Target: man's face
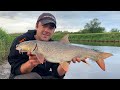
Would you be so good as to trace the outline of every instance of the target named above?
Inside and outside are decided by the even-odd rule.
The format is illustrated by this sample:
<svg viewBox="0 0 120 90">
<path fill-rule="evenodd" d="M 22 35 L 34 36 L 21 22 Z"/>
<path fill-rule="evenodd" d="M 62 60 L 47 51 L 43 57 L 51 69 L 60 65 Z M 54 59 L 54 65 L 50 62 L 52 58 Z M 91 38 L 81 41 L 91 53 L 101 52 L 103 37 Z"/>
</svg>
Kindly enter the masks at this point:
<svg viewBox="0 0 120 90">
<path fill-rule="evenodd" d="M 37 33 L 36 34 L 38 40 L 48 41 L 52 36 L 54 33 L 55 29 L 56 28 L 51 25 L 53 24 L 48 24 L 42 25 L 42 23 L 40 21 L 36 26 Z"/>
</svg>

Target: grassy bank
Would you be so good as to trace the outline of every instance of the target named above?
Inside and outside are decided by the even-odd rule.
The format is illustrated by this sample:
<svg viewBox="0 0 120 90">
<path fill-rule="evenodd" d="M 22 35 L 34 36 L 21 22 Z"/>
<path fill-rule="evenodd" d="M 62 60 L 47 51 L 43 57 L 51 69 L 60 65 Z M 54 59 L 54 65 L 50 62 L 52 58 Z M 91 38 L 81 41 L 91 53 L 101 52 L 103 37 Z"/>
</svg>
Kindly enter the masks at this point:
<svg viewBox="0 0 120 90">
<path fill-rule="evenodd" d="M 70 34 L 69 36 L 69 40 L 73 41 L 84 40 L 120 40 L 120 33 L 91 33 L 87 34 Z M 63 36 L 66 34 L 57 34 L 55 35 L 54 35 L 53 39 L 58 40 Z"/>
<path fill-rule="evenodd" d="M 7 56 L 9 52 L 9 49 L 12 39 L 9 34 L 6 33 L 5 30 L 4 31 L 1 27 L 0 30 L 0 65 L 3 61 L 4 63 L 4 60 L 7 60 Z"/>
<path fill-rule="evenodd" d="M 103 46 L 120 46 L 120 37 L 120 33 L 91 33 L 87 34 L 69 34 L 69 39 L 71 43 L 82 44 L 88 45 Z M 53 36 L 54 41 L 55 40 L 59 40 L 66 34 L 57 34 Z M 119 42 L 115 42 L 118 41 L 119 41 Z"/>
<path fill-rule="evenodd" d="M 87 40 L 104 40 L 102 41 L 106 40 L 110 40 L 108 41 L 113 40 L 120 40 L 120 33 L 91 33 L 87 34 L 69 34 L 69 39 L 70 41 L 74 41 Z M 52 38 L 52 39 L 56 40 L 60 40 L 65 34 L 54 34 Z M 22 34 L 23 33 L 13 33 L 15 34 L 10 34 L 11 37 L 14 38 Z"/>
</svg>

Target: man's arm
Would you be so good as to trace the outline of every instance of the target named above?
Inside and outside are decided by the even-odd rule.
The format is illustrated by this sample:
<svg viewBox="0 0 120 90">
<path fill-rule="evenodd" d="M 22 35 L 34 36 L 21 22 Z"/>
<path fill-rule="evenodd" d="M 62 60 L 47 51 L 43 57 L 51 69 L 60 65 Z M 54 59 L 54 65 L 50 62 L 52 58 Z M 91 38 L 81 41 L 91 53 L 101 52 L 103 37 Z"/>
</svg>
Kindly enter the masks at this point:
<svg viewBox="0 0 120 90">
<path fill-rule="evenodd" d="M 28 73 L 32 71 L 34 67 L 35 67 L 39 64 L 41 64 L 35 55 L 34 55 L 29 52 L 26 54 L 29 56 L 29 60 L 25 63 L 21 65 L 20 69 L 21 73 Z M 42 57 L 41 55 L 41 59 L 45 59 Z"/>
<path fill-rule="evenodd" d="M 38 64 L 35 64 L 39 62 L 35 61 L 35 57 L 34 57 L 27 55 L 27 53 L 20 54 L 18 50 L 16 50 L 16 45 L 20 43 L 20 41 L 24 38 L 26 38 L 27 41 L 27 37 L 23 36 L 18 36 L 20 37 L 15 38 L 12 44 L 11 43 L 10 52 L 8 56 L 8 61 L 11 66 L 11 73 L 15 75 L 17 75 L 25 73 L 31 72 L 33 68 Z"/>
<path fill-rule="evenodd" d="M 22 64 L 20 68 L 20 72 L 23 74 L 31 72 L 35 66 L 33 64 L 34 60 L 35 61 L 34 59 L 33 62 L 31 60 L 26 61 L 28 62 Z"/>
<path fill-rule="evenodd" d="M 21 65 L 27 61 L 28 60 L 28 56 L 24 53 L 25 54 L 19 54 L 19 51 L 16 50 L 16 45 L 19 44 L 19 40 L 23 37 L 16 37 L 18 38 L 14 39 L 13 43 L 12 43 L 10 48 L 10 52 L 8 56 L 8 61 L 11 66 L 11 73 L 15 75 L 17 75 L 21 74 L 20 69 Z"/>
<path fill-rule="evenodd" d="M 59 75 L 62 76 L 66 74 L 66 72 L 62 67 L 60 64 L 57 69 Z M 76 63 L 76 61 L 79 62 L 81 61 L 79 57 L 76 57 L 72 59 L 73 64 L 74 63 Z M 69 62 L 66 63 L 70 64 L 71 62 L 70 60 Z M 69 65 L 66 67 L 69 68 Z"/>
</svg>

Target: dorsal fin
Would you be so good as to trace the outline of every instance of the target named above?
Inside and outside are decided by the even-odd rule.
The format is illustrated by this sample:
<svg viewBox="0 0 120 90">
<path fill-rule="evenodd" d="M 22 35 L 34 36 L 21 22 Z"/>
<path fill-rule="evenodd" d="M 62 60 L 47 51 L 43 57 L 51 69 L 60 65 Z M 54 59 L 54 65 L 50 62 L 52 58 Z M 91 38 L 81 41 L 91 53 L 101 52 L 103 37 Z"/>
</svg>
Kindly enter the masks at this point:
<svg viewBox="0 0 120 90">
<path fill-rule="evenodd" d="M 60 41 L 60 42 L 65 43 L 70 43 L 69 38 L 68 40 L 69 34 L 67 34 L 64 36 L 63 37 Z"/>
</svg>

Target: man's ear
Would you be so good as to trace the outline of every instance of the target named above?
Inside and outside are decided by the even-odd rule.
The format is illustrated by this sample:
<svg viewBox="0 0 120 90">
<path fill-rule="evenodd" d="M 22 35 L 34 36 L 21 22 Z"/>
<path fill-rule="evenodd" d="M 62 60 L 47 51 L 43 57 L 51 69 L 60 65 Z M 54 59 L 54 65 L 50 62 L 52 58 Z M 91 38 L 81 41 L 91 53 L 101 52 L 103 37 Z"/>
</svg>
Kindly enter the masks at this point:
<svg viewBox="0 0 120 90">
<path fill-rule="evenodd" d="M 37 21 L 35 28 L 38 28 L 38 23 Z"/>
</svg>

